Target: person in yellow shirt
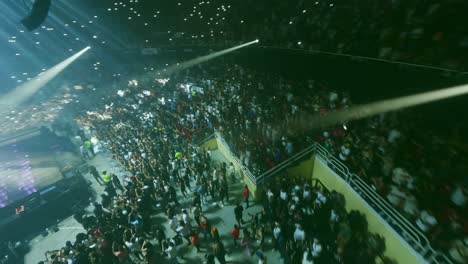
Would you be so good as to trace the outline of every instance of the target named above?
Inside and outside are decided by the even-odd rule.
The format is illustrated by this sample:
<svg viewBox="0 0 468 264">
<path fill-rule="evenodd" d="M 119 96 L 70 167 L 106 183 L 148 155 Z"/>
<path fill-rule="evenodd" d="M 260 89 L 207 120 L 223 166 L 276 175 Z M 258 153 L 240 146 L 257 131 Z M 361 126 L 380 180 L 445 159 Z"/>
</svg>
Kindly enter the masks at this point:
<svg viewBox="0 0 468 264">
<path fill-rule="evenodd" d="M 93 147 L 93 143 L 89 140 L 85 140 L 87 141 L 83 141 L 85 142 L 83 143 L 86 149 L 91 152 L 94 157 L 95 155 Z"/>
<path fill-rule="evenodd" d="M 104 183 L 107 184 L 111 182 L 112 180 L 111 174 L 110 176 L 107 172 L 108 171 L 103 171 L 101 177 Z"/>
</svg>

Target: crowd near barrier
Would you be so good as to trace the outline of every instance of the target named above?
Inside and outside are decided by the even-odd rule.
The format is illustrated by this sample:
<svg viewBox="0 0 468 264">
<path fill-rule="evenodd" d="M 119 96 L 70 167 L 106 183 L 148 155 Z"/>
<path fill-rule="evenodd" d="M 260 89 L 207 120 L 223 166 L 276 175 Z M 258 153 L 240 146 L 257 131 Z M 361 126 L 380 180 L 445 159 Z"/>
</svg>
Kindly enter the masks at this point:
<svg viewBox="0 0 468 264">
<path fill-rule="evenodd" d="M 275 167 L 257 176 L 252 173 L 240 160 L 234 153 L 228 142 L 224 139 L 221 133 L 217 132 L 208 137 L 216 139 L 217 147 L 239 170 L 244 179 L 254 193 L 269 180 L 285 170 L 305 160 L 314 158 L 321 161 L 352 188 L 381 218 L 385 220 L 389 227 L 393 229 L 399 236 L 429 263 L 434 264 L 453 263 L 446 255 L 434 249 L 426 235 L 423 234 L 415 224 L 410 222 L 394 208 L 391 205 L 387 200 L 380 195 L 357 175 L 351 172 L 348 167 L 335 157 L 328 152 L 325 148 L 318 143 L 308 140 L 309 146 L 291 157 Z M 328 188 L 318 180 L 313 177 L 313 180 L 319 181 L 321 187 Z"/>
</svg>

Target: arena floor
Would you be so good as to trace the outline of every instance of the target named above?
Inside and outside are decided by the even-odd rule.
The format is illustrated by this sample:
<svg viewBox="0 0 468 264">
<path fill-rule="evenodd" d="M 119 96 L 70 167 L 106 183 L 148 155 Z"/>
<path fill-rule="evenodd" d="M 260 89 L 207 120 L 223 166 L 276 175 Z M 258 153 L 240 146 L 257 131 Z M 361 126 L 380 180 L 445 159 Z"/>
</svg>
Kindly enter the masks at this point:
<svg viewBox="0 0 468 264">
<path fill-rule="evenodd" d="M 223 207 L 216 203 L 208 204 L 204 206 L 204 213 L 218 229 L 222 240 L 226 248 L 227 252 L 226 259 L 228 263 L 236 263 L 253 264 L 258 263 L 258 258 L 255 254 L 252 256 L 247 255 L 243 249 L 233 246 L 232 239 L 229 234 L 235 224 L 234 209 L 235 202 L 241 199 L 241 191 L 244 184 L 240 181 L 230 185 L 230 190 L 231 202 Z M 81 232 L 86 232 L 83 228 L 72 216 L 58 223 L 59 231 L 54 233 L 50 233 L 46 236 L 39 235 L 31 240 L 29 244 L 31 250 L 24 257 L 24 264 L 35 264 L 40 260 L 45 260 L 45 252 L 49 250 L 56 250 L 62 248 L 68 240 L 74 241 L 76 235 Z M 100 171 L 107 170 L 118 175 L 122 181 L 128 173 L 107 153 L 101 153 L 87 163 L 95 166 Z M 201 240 L 201 252 L 197 253 L 195 249 L 184 245 L 178 246 L 177 250 L 178 254 L 178 263 L 203 263 L 205 254 L 209 251 L 209 244 Z M 267 237 L 266 241 L 270 246 L 265 247 L 265 254 L 268 258 L 268 263 L 277 264 L 283 263 L 278 252 L 271 250 L 271 237 Z M 169 238 L 175 234 L 170 228 L 169 223 L 163 213 L 161 213 L 152 217 L 154 224 L 163 226 Z M 99 194 L 104 191 L 103 187 L 97 183 L 95 179 L 89 174 L 84 174 L 85 177 L 94 191 Z M 260 213 L 261 207 L 257 205 L 252 205 L 245 213 L 244 219 L 249 222 L 248 213 Z M 214 161 L 228 162 L 217 149 L 212 152 L 212 157 Z M 185 199 L 178 193 L 181 205 L 186 208 L 190 207 L 191 199 Z M 157 263 L 175 263 L 168 259 L 160 258 Z M 92 201 L 87 209 L 88 212 L 92 212 L 93 208 Z M 100 198 L 98 194 L 96 202 L 100 202 Z"/>
</svg>

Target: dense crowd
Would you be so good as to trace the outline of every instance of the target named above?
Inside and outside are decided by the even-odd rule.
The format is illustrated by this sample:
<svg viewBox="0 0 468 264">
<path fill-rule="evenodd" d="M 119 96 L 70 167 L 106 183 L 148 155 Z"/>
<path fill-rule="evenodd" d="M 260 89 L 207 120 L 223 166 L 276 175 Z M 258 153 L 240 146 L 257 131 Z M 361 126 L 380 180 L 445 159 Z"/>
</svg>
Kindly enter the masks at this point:
<svg viewBox="0 0 468 264">
<path fill-rule="evenodd" d="M 82 247 L 82 258 L 92 258 L 97 263 L 110 263 L 115 255 L 121 259 L 144 257 L 150 262 L 155 255 L 147 252 L 163 252 L 166 257 L 176 259 L 177 238 L 166 240 L 166 235 L 151 223 L 150 217 L 154 210 L 164 210 L 173 229 L 195 247 L 199 246 L 198 233 L 214 237 L 203 215 L 203 206 L 207 198 L 220 202 L 229 195 L 228 177 L 234 170 L 227 164 L 212 165 L 209 153 L 197 148 L 193 143 L 203 138 L 205 128 L 215 128 L 223 134 L 240 160 L 257 175 L 277 165 L 306 146 L 306 133 L 315 133 L 315 139 L 370 184 L 435 242 L 437 247 L 449 253 L 452 258 L 461 263 L 466 259 L 466 185 L 462 176 L 442 177 L 464 162 L 448 144 L 428 133 L 417 133 L 421 126 L 408 115 L 389 114 L 334 127 L 321 132 L 288 133 L 279 130 L 276 121 L 289 119 L 300 113 L 314 113 L 326 116 L 328 112 L 349 107 L 351 103 L 348 93 L 333 90 L 312 80 L 291 81 L 278 76 L 274 77 L 235 65 L 228 67 L 215 63 L 172 76 L 168 79 L 142 79 L 130 81 L 128 86 L 106 100 L 105 111 L 91 112 L 79 122 L 89 127 L 133 176 L 126 184 L 120 184 L 117 177 L 111 177 L 104 171 L 107 194 L 103 195 L 102 205 L 96 204 L 95 215 L 81 219 L 89 232 L 74 244 L 75 251 Z M 378 254 L 371 250 L 361 252 L 347 243 L 354 232 L 349 232 L 349 215 L 344 212 L 338 194 L 329 194 L 298 180 L 273 184 L 264 195 L 263 207 L 265 212 L 253 220 L 249 231 L 242 224 L 242 210 L 236 210 L 236 215 L 240 214 L 239 225 L 233 231 L 235 241 L 243 233 L 242 245 L 251 253 L 259 251 L 263 259 L 262 246 L 265 235 L 269 233 L 283 257 L 295 263 L 304 255 L 303 263 L 341 261 L 350 260 L 359 255 L 359 263 L 367 263 L 365 259 L 373 259 Z M 213 239 L 213 255 L 208 258 L 224 259 L 224 242 Z M 357 232 L 361 236 L 352 240 L 376 244 L 379 239 L 365 234 L 367 230 L 361 226 Z M 190 208 L 181 208 L 177 197 L 181 195 L 193 200 Z M 83 247 L 83 241 L 98 246 L 89 252 L 89 247 Z M 255 247 L 249 244 L 251 240 L 261 240 Z M 314 252 L 314 248 L 324 249 L 322 254 Z M 155 238 L 158 242 L 156 246 L 148 237 Z M 93 149 L 88 142 L 83 148 Z M 95 178 L 103 177 L 95 170 Z M 311 217 L 322 220 L 308 222 Z M 187 217 L 195 219 L 188 225 Z M 428 198 L 438 196 L 438 202 Z M 327 221 L 328 217 L 339 222 Z M 330 228 L 333 232 L 321 232 Z M 275 230 L 284 235 L 282 239 Z M 357 254 L 346 255 L 351 251 Z"/>
<path fill-rule="evenodd" d="M 230 2 L 226 13 L 221 12 L 225 8 L 210 10 L 207 4 L 198 6 L 197 11 L 203 11 L 205 18 L 220 12 L 227 20 L 221 20 L 222 34 L 213 40 L 248 41 L 260 38 L 262 45 L 269 46 L 310 50 L 353 55 L 460 70 L 467 70 L 467 59 L 465 55 L 468 48 L 468 30 L 462 26 L 464 14 L 468 8 L 466 1 L 447 0 L 443 1 L 427 0 L 397 1 L 370 1 L 366 0 L 344 1 L 310 1 L 298 0 L 290 2 L 275 0 L 252 0 L 240 5 Z M 211 40 L 207 30 L 217 28 L 213 25 L 205 22 L 204 27 L 187 28 L 188 33 L 193 30 L 191 35 L 180 35 L 202 44 Z M 205 27 L 207 32 L 202 32 Z"/>
</svg>

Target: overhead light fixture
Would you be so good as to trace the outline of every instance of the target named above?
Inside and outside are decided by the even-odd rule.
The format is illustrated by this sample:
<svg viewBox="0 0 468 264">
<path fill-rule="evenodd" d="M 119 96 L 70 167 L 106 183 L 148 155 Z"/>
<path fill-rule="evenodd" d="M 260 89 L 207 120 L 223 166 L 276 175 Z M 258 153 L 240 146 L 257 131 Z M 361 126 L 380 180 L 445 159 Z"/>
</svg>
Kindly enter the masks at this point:
<svg viewBox="0 0 468 264">
<path fill-rule="evenodd" d="M 30 14 L 22 20 L 21 21 L 22 24 L 30 31 L 37 29 L 45 20 L 48 14 L 51 4 L 51 0 L 36 0 L 33 5 Z"/>
</svg>

